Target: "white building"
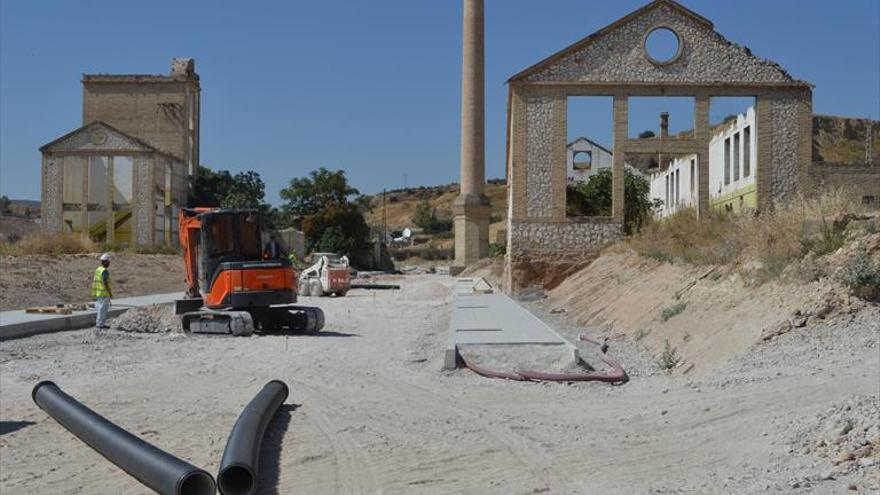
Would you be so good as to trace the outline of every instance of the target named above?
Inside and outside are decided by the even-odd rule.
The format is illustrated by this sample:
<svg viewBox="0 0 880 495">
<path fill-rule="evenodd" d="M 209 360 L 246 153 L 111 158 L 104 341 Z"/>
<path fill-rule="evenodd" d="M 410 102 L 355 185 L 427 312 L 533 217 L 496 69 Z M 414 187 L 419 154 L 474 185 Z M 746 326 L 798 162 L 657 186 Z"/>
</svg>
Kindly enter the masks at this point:
<svg viewBox="0 0 880 495">
<path fill-rule="evenodd" d="M 569 181 L 587 182 L 591 176 L 595 175 L 602 169 L 611 169 L 613 156 L 611 151 L 599 144 L 585 137 L 579 137 L 567 145 L 567 177 Z"/>
<path fill-rule="evenodd" d="M 734 211 L 757 207 L 755 179 L 758 165 L 757 158 L 757 134 L 754 107 L 750 107 L 745 114 L 739 114 L 736 119 L 721 125 L 711 139 L 709 149 L 709 174 L 710 202 L 713 207 L 723 207 Z M 670 160 L 666 169 L 649 174 L 651 186 L 650 191 L 651 199 L 659 199 L 664 203 L 657 215 L 665 216 L 696 204 L 698 176 L 698 155 L 688 155 Z"/>
</svg>

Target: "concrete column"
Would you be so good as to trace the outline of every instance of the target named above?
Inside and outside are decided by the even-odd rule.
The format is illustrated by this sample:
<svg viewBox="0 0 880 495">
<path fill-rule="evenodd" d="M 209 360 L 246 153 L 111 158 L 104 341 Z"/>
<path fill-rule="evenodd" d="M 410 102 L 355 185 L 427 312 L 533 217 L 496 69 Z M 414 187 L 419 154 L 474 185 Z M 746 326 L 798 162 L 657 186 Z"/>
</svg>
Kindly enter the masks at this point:
<svg viewBox="0 0 880 495">
<path fill-rule="evenodd" d="M 473 262 L 488 255 L 488 225 L 490 209 L 488 200 L 484 194 L 485 171 L 484 156 L 484 29 L 483 0 L 463 0 L 462 71 L 460 194 L 453 204 L 455 235 L 455 260 L 453 271 L 459 271 Z"/>
<path fill-rule="evenodd" d="M 463 0 L 462 70 L 461 131 L 461 153 L 460 157 L 461 177 L 461 195 L 482 194 L 484 190 L 484 31 L 483 0 Z"/>
</svg>

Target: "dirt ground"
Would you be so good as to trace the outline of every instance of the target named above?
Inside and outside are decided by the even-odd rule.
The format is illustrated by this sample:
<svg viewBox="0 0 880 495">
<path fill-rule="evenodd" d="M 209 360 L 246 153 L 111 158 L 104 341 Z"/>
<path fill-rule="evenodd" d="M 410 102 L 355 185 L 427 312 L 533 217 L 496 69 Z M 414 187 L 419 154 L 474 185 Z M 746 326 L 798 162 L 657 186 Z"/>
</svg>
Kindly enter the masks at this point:
<svg viewBox="0 0 880 495">
<path fill-rule="evenodd" d="M 259 493 L 577 494 L 692 493 L 880 493 L 880 448 L 877 428 L 880 377 L 880 308 L 870 306 L 809 325 L 749 348 L 706 373 L 695 375 L 665 374 L 642 345 L 621 333 L 613 337 L 610 350 L 624 363 L 633 378 L 627 385 L 526 383 L 484 379 L 467 370 L 441 371 L 449 316 L 451 278 L 432 275 L 404 276 L 400 292 L 353 290 L 343 299 L 303 299 L 326 310 L 328 325 L 321 336 L 262 336 L 235 338 L 105 332 L 90 329 L 5 342 L 0 350 L 0 493 L 82 494 L 147 493 L 141 485 L 77 440 L 32 403 L 29 391 L 39 380 L 50 379 L 77 398 L 130 431 L 215 473 L 229 430 L 246 402 L 271 378 L 287 381 L 292 393 L 282 411 L 274 418 L 264 445 Z M 584 329 L 545 299 L 527 306 L 570 340 Z M 600 337 L 605 330 L 587 329 Z"/>
<path fill-rule="evenodd" d="M 21 309 L 33 306 L 46 306 L 61 303 L 75 303 L 89 301 L 89 292 L 94 271 L 98 265 L 97 254 L 52 256 L 44 255 L 22 256 L 7 256 L 0 259 L 0 311 Z M 111 265 L 111 282 L 114 289 L 114 296 L 118 298 L 159 293 L 165 293 L 185 290 L 183 266 L 179 255 L 116 254 Z"/>
</svg>

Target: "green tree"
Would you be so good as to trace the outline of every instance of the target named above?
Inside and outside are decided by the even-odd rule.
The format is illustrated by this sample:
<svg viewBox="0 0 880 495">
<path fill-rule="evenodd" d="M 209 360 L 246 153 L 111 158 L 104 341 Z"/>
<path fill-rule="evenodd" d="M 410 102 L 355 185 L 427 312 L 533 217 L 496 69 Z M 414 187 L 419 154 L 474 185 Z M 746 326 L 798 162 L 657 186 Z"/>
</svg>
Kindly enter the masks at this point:
<svg viewBox="0 0 880 495">
<path fill-rule="evenodd" d="M 11 204 L 11 202 L 7 196 L 3 195 L 4 196 L 0 196 L 0 213 L 4 213 L 8 212 Z"/>
<path fill-rule="evenodd" d="M 323 167 L 311 172 L 307 177 L 291 179 L 289 186 L 281 191 L 281 199 L 287 202 L 281 207 L 284 214 L 296 217 L 303 217 L 315 214 L 322 209 L 350 205 L 352 197 L 358 195 L 359 191 L 348 184 L 344 170 L 331 171 Z"/>
<path fill-rule="evenodd" d="M 610 169 L 602 169 L 587 182 L 579 182 L 567 185 L 567 215 L 572 216 L 612 216 L 612 173 Z M 624 185 L 625 201 L 624 221 L 626 233 L 631 234 L 639 230 L 650 217 L 655 204 L 650 200 L 650 183 L 643 177 L 626 168 L 625 173 Z"/>
<path fill-rule="evenodd" d="M 227 170 L 214 171 L 208 168 L 200 166 L 192 201 L 193 206 L 206 207 L 239 208 L 254 208 L 259 210 L 264 227 L 270 229 L 278 228 L 280 222 L 278 211 L 265 201 L 265 183 L 257 172 L 252 171 L 242 172 L 233 175 Z"/>
<path fill-rule="evenodd" d="M 367 250 L 370 231 L 363 214 L 363 209 L 366 202 L 356 189 L 349 185 L 344 170 L 330 171 L 324 167 L 312 172 L 306 177 L 292 179 L 287 187 L 279 193 L 285 202 L 282 206 L 282 213 L 289 221 L 298 220 L 311 249 L 331 251 L 345 254 L 354 260 L 364 255 Z"/>
<path fill-rule="evenodd" d="M 655 133 L 650 130 L 646 130 L 642 132 L 638 135 L 639 140 L 640 139 L 646 139 L 653 138 L 655 137 Z"/>
<path fill-rule="evenodd" d="M 221 206 L 228 208 L 258 208 L 264 203 L 265 193 L 265 185 L 259 174 L 253 171 L 239 172 L 233 177 L 228 189 L 223 195 L 220 200 Z"/>
<path fill-rule="evenodd" d="M 221 170 L 216 172 L 207 167 L 199 166 L 190 204 L 196 207 L 220 207 L 224 196 L 231 187 L 233 180 L 232 176 L 229 171 Z"/>
<path fill-rule="evenodd" d="M 442 233 L 451 230 L 453 222 L 449 219 L 442 219 L 437 217 L 436 209 L 431 206 L 427 194 L 423 194 L 422 198 L 416 206 L 416 210 L 411 219 L 414 224 L 422 229 L 425 233 L 430 234 Z"/>
</svg>

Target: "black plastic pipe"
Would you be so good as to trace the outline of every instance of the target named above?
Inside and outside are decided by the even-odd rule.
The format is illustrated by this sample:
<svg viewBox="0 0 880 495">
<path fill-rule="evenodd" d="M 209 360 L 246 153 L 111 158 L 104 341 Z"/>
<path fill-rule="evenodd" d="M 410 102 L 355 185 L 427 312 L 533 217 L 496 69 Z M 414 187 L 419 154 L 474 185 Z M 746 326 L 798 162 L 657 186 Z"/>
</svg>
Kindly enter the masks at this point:
<svg viewBox="0 0 880 495">
<path fill-rule="evenodd" d="M 274 380 L 266 384 L 258 394 L 252 399 L 239 416 L 229 436 L 221 462 L 217 483 L 222 495 L 252 495 L 256 489 L 260 449 L 265 432 L 271 419 L 290 394 L 285 382 Z"/>
<path fill-rule="evenodd" d="M 210 474 L 148 443 L 117 426 L 79 402 L 64 392 L 52 381 L 42 381 L 33 388 L 32 399 L 37 405 L 73 434 L 107 459 L 148 487 L 162 495 L 214 495 L 216 491 L 214 480 Z"/>
</svg>

